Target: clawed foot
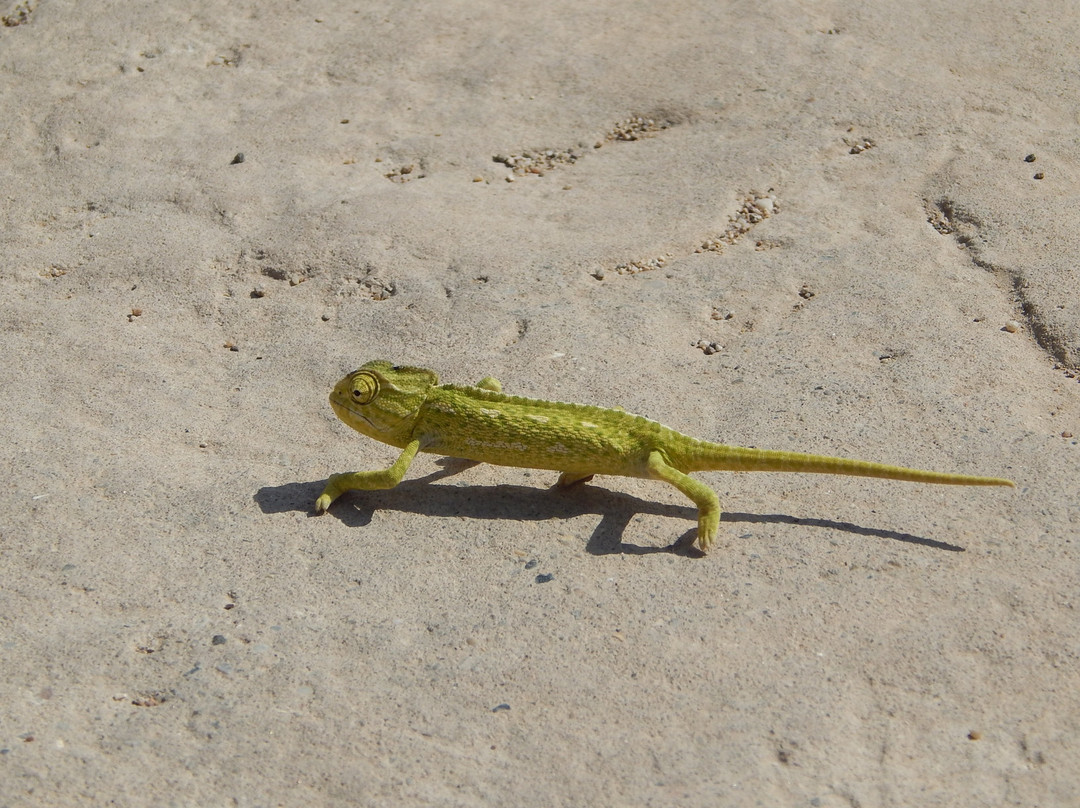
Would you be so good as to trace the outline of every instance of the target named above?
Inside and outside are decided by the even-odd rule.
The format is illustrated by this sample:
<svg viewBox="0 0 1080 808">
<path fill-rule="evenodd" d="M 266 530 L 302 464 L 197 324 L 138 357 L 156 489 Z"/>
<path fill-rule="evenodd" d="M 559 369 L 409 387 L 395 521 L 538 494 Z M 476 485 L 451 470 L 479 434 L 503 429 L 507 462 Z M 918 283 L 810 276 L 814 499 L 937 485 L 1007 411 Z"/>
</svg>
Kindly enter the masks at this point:
<svg viewBox="0 0 1080 808">
<path fill-rule="evenodd" d="M 562 489 L 568 488 L 585 483 L 593 479 L 594 474 L 572 474 L 568 472 L 562 472 L 556 483 L 556 487 Z"/>
<path fill-rule="evenodd" d="M 699 512 L 699 517 L 697 543 L 703 553 L 708 553 L 715 544 L 718 532 L 720 517 L 719 510 L 712 512 Z"/>
<path fill-rule="evenodd" d="M 333 474 L 329 478 L 321 494 L 317 499 L 314 506 L 315 515 L 321 514 L 327 511 L 333 501 L 341 495 L 344 490 L 338 483 L 339 479 L 349 475 L 341 474 Z"/>
</svg>

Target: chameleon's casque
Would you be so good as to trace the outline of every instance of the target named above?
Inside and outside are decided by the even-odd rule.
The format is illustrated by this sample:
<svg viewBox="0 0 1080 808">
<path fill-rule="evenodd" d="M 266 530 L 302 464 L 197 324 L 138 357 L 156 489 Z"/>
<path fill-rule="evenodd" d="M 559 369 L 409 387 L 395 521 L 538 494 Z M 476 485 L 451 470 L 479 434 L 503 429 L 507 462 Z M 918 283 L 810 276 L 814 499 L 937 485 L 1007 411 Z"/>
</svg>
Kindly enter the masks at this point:
<svg viewBox="0 0 1080 808">
<path fill-rule="evenodd" d="M 386 489 L 398 484 L 418 451 L 508 466 L 561 471 L 557 485 L 566 486 L 586 481 L 599 474 L 656 479 L 670 483 L 695 502 L 699 509 L 698 544 L 706 552 L 715 541 L 720 519 L 719 499 L 711 488 L 688 474 L 697 471 L 780 471 L 839 474 L 942 484 L 993 486 L 1014 486 L 1010 480 L 934 472 L 835 457 L 734 447 L 694 439 L 644 417 L 613 409 L 504 395 L 497 379 L 487 377 L 474 386 L 440 385 L 434 371 L 377 360 L 368 363 L 339 381 L 330 396 L 330 403 L 341 420 L 363 434 L 404 450 L 398 460 L 386 470 L 332 474 L 314 507 L 322 513 L 344 491 Z"/>
</svg>

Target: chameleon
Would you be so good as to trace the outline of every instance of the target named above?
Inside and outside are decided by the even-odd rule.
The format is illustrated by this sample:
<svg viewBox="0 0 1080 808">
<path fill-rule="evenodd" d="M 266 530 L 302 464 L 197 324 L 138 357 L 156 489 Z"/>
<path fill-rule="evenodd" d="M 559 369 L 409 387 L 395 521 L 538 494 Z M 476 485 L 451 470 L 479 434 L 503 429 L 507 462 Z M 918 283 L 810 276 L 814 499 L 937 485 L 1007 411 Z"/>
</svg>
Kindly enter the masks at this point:
<svg viewBox="0 0 1080 808">
<path fill-rule="evenodd" d="M 716 542 L 721 512 L 718 496 L 709 486 L 689 474 L 700 471 L 777 471 L 849 475 L 938 484 L 1014 487 L 1008 479 L 936 472 L 837 457 L 723 445 L 689 437 L 648 418 L 619 409 L 506 395 L 497 379 L 488 376 L 473 386 L 440 383 L 435 371 L 375 359 L 339 380 L 328 398 L 335 414 L 347 425 L 367 436 L 403 451 L 388 469 L 331 474 L 314 507 L 318 515 L 345 491 L 391 489 L 401 481 L 418 451 L 505 466 L 559 471 L 558 488 L 585 483 L 598 474 L 659 480 L 671 484 L 698 507 L 697 544 L 706 553 Z"/>
</svg>

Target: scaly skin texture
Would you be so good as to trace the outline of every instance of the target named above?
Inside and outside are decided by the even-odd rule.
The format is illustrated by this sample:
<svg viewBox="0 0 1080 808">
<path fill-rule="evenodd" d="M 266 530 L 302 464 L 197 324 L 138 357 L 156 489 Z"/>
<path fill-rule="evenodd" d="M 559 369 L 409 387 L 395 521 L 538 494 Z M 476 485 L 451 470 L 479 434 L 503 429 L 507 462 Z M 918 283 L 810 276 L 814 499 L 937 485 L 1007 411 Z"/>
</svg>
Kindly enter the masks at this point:
<svg viewBox="0 0 1080 808">
<path fill-rule="evenodd" d="M 525 398 L 502 394 L 500 382 L 488 376 L 475 386 L 439 385 L 436 373 L 422 368 L 398 366 L 376 359 L 340 380 L 330 395 L 330 403 L 341 420 L 363 434 L 404 451 L 390 469 L 332 474 L 314 508 L 320 514 L 345 491 L 392 488 L 400 482 L 418 451 L 501 465 L 559 471 L 559 487 L 582 483 L 599 474 L 655 479 L 670 483 L 698 505 L 699 514 L 697 542 L 707 552 L 715 542 L 720 520 L 719 500 L 713 489 L 688 474 L 697 471 L 778 471 L 850 475 L 929 483 L 986 486 L 1014 486 L 1011 480 L 934 472 L 835 457 L 732 447 L 691 438 L 647 418 L 615 409 Z"/>
</svg>

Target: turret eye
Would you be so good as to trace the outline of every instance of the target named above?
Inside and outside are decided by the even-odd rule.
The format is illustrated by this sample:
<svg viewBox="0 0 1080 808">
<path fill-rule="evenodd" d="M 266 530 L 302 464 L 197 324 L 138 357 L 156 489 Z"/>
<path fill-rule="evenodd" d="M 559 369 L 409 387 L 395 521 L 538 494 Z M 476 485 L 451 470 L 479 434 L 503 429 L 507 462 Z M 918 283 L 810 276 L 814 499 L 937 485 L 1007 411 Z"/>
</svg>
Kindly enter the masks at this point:
<svg viewBox="0 0 1080 808">
<path fill-rule="evenodd" d="M 351 392 L 352 398 L 357 404 L 367 404 L 371 402 L 379 392 L 379 383 L 377 377 L 370 373 L 365 372 L 357 375 L 353 381 L 353 387 Z"/>
</svg>

